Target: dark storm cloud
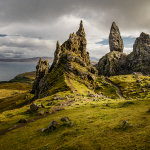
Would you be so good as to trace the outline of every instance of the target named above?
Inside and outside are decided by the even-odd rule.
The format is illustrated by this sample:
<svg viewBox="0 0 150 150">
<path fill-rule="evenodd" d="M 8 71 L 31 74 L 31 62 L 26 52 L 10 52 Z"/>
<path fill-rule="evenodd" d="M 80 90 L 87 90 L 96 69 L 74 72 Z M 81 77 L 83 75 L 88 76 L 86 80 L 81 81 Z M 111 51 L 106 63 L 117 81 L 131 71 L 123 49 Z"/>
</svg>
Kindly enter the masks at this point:
<svg viewBox="0 0 150 150">
<path fill-rule="evenodd" d="M 80 16 L 87 19 L 91 18 L 95 19 L 96 18 L 98 18 L 94 21 L 100 24 L 104 24 L 110 26 L 111 21 L 115 21 L 124 28 L 127 27 L 133 28 L 146 27 L 144 28 L 149 27 L 149 22 L 150 16 L 149 18 L 150 1 L 148 0 L 113 0 L 74 0 L 21 0 L 1 0 L 0 5 L 0 12 L 1 24 L 3 23 L 22 22 L 28 23 L 32 22 L 43 23 L 49 22 L 51 23 L 53 22 L 60 17 L 65 15 L 69 15 L 71 14 L 76 16 Z"/>
<path fill-rule="evenodd" d="M 0 0 L 0 30 L 1 38 L 3 37 L 0 42 L 0 52 L 8 48 L 15 52 L 14 46 L 18 51 L 26 48 L 26 55 L 41 55 L 40 49 L 44 50 L 46 55 L 49 54 L 53 55 L 54 49 L 55 51 L 54 44 L 51 40 L 49 43 L 47 39 L 56 41 L 60 40 L 61 43 L 65 41 L 69 36 L 71 32 L 77 31 L 80 19 L 84 19 L 84 25 L 87 37 L 87 41 L 88 45 L 87 48 L 91 55 L 100 56 L 109 51 L 109 47 L 104 45 L 99 45 L 99 47 L 94 43 L 101 41 L 109 37 L 110 26 L 114 20 L 120 29 L 121 35 L 126 37 L 130 36 L 137 37 L 142 32 L 150 33 L 150 17 L 149 13 L 150 7 L 150 0 Z M 21 35 L 27 38 L 22 39 L 22 37 L 15 38 L 14 36 L 12 38 L 2 35 L 12 35 Z M 36 40 L 34 38 L 42 37 Z"/>
</svg>

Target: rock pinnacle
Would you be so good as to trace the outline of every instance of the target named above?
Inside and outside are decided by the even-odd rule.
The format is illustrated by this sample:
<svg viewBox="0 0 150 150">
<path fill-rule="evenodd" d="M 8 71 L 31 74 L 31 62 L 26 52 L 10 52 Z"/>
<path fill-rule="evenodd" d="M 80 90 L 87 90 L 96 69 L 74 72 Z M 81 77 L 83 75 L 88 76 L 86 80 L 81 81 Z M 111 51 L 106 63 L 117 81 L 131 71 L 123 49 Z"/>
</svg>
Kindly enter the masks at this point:
<svg viewBox="0 0 150 150">
<path fill-rule="evenodd" d="M 123 52 L 123 48 L 124 48 L 123 44 L 123 40 L 122 40 L 120 32 L 118 27 L 115 22 L 113 22 L 111 27 L 109 37 L 109 41 L 110 51 L 116 51 Z"/>
</svg>

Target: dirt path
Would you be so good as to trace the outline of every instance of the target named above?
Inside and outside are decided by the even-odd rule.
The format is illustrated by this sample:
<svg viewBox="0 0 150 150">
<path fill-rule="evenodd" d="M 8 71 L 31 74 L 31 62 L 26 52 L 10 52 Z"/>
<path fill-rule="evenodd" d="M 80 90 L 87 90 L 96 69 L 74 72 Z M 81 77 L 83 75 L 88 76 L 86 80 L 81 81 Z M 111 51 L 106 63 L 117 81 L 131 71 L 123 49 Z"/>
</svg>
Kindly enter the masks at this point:
<svg viewBox="0 0 150 150">
<path fill-rule="evenodd" d="M 50 115 L 54 114 L 58 111 L 64 110 L 63 109 L 63 108 L 68 106 L 69 105 L 70 105 L 75 101 L 71 100 L 67 100 L 63 102 L 62 101 L 61 106 L 57 106 L 53 107 L 53 109 L 51 113 L 36 117 L 37 118 L 31 118 L 33 119 L 29 120 L 25 123 L 21 123 L 12 127 L 7 128 L 1 131 L 0 130 L 0 135 L 5 135 L 6 133 L 11 131 L 15 129 L 21 128 L 25 126 L 29 123 L 34 122 L 37 120 L 44 118 L 45 118 Z"/>
<path fill-rule="evenodd" d="M 71 87 L 72 89 L 75 93 L 76 95 L 78 93 L 76 89 L 74 87 L 70 81 L 70 77 L 69 79 L 66 75 L 67 82 Z"/>
<path fill-rule="evenodd" d="M 124 99 L 123 95 L 119 87 L 113 82 L 107 78 L 105 78 L 105 81 L 113 85 L 117 90 L 118 94 L 120 98 L 120 99 Z"/>
</svg>

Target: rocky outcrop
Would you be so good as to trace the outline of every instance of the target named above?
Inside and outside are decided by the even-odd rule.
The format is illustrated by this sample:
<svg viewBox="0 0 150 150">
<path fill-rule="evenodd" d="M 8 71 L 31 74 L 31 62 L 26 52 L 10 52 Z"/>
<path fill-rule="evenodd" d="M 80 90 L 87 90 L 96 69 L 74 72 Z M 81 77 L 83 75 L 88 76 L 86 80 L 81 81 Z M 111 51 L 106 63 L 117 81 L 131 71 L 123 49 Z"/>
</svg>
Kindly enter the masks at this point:
<svg viewBox="0 0 150 150">
<path fill-rule="evenodd" d="M 39 90 L 39 84 L 42 78 L 47 74 L 48 74 L 49 70 L 49 64 L 47 60 L 43 61 L 42 61 L 41 57 L 36 67 L 36 76 L 35 80 L 33 84 L 32 91 L 33 94 L 37 95 L 37 94 Z"/>
<path fill-rule="evenodd" d="M 127 56 L 123 51 L 124 46 L 123 45 L 123 40 L 122 40 L 118 26 L 113 22 L 110 30 L 109 39 L 110 53 L 107 54 L 101 58 L 96 66 L 99 75 L 111 76 L 115 75 L 126 74 L 127 72 Z"/>
<path fill-rule="evenodd" d="M 127 72 L 127 55 L 124 53 L 116 51 L 112 51 L 114 52 L 111 52 L 102 57 L 99 61 L 97 67 L 98 73 L 99 75 L 110 76 L 118 75 L 122 74 L 126 74 Z"/>
<path fill-rule="evenodd" d="M 135 42 L 133 46 L 133 52 L 130 53 L 127 58 L 128 62 L 129 73 L 136 72 L 140 72 L 144 74 L 145 75 L 150 74 L 150 66 L 149 68 L 150 64 L 150 38 L 148 34 L 142 32 L 140 35 L 140 37 L 136 38 Z"/>
<path fill-rule="evenodd" d="M 54 51 L 54 59 L 49 71 L 50 73 L 52 69 L 57 66 L 59 59 L 59 55 L 61 51 L 61 47 L 60 46 L 59 41 L 57 41 L 55 53 Z"/>
<path fill-rule="evenodd" d="M 81 20 L 80 25 L 78 30 L 75 35 L 75 33 L 70 34 L 69 39 L 66 41 L 60 46 L 59 42 L 57 42 L 56 47 L 56 49 L 54 55 L 54 60 L 52 65 L 50 68 L 48 75 L 45 75 L 40 81 L 38 85 L 38 93 L 35 95 L 39 98 L 47 96 L 58 92 L 59 91 L 64 91 L 69 89 L 68 85 L 66 83 L 66 77 L 75 80 L 84 84 L 90 89 L 94 89 L 96 84 L 96 80 L 97 72 L 96 68 L 91 66 L 91 62 L 90 59 L 89 54 L 86 50 L 86 46 L 87 44 L 86 40 L 86 36 L 83 25 L 83 23 Z"/>
<path fill-rule="evenodd" d="M 140 34 L 140 37 L 136 38 L 135 42 L 133 46 L 133 52 L 135 52 L 139 50 L 140 49 L 144 50 L 148 52 L 150 55 L 150 35 L 143 32 Z"/>
<path fill-rule="evenodd" d="M 120 32 L 118 27 L 115 22 L 113 22 L 111 27 L 109 37 L 109 41 L 110 51 L 116 51 L 123 52 L 123 48 L 124 48 L 123 44 L 123 40 L 122 40 Z"/>
<path fill-rule="evenodd" d="M 140 37 L 136 38 L 135 42 L 133 46 L 133 52 L 132 52 L 128 55 L 124 54 L 123 51 L 123 43 L 122 39 L 120 35 L 119 29 L 113 21 L 110 32 L 109 39 L 110 51 L 112 51 L 101 58 L 96 66 L 99 75 L 111 76 L 125 74 L 130 74 L 134 72 L 140 72 L 146 75 L 150 74 L 150 36 L 147 34 L 142 32 L 140 35 Z"/>
</svg>

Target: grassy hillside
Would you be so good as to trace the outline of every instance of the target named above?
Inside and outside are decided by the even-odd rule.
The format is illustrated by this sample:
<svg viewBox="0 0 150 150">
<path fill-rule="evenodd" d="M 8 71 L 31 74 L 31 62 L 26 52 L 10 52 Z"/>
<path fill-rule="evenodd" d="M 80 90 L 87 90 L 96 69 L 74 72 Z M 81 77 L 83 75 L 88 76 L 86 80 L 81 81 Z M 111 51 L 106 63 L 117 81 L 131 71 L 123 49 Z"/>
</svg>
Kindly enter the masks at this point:
<svg viewBox="0 0 150 150">
<path fill-rule="evenodd" d="M 109 78 L 112 81 L 117 85 L 119 86 L 123 94 L 123 96 L 127 99 L 129 99 L 134 98 L 132 99 L 141 98 L 150 98 L 150 92 L 148 87 L 147 89 L 147 83 L 150 83 L 150 77 L 148 76 L 143 76 L 127 75 L 121 75 L 119 76 L 113 76 Z"/>
<path fill-rule="evenodd" d="M 26 72 L 22 74 L 17 75 L 14 79 L 10 80 L 10 82 L 20 82 L 29 83 L 33 83 L 34 80 L 36 76 L 36 71 L 31 71 L 33 72 Z"/>
<path fill-rule="evenodd" d="M 0 148 L 4 150 L 24 150 L 28 149 L 33 150 L 37 149 L 40 150 L 48 149 L 63 150 L 61 149 L 70 150 L 74 150 L 79 149 L 84 150 L 106 150 L 104 149 L 119 150 L 126 149 L 146 150 L 150 149 L 150 111 L 149 113 L 150 103 L 149 90 L 145 85 L 150 82 L 150 77 L 142 76 L 125 75 L 123 76 L 116 76 L 108 78 L 115 84 L 120 87 L 121 90 L 125 99 L 120 99 L 118 95 L 117 91 L 113 85 L 105 81 L 104 77 L 100 76 L 98 77 L 96 91 L 89 90 L 84 84 L 72 79 L 64 79 L 65 83 L 71 90 L 60 92 L 44 98 L 35 100 L 34 103 L 39 106 L 38 112 L 29 113 L 26 111 L 30 108 L 30 104 L 23 105 L 16 108 L 14 107 L 10 110 L 4 109 L 6 110 L 0 113 Z M 4 103 L 8 100 L 7 104 L 9 104 L 10 97 L 14 98 L 14 102 L 17 101 L 17 96 L 13 95 L 16 93 L 20 96 L 29 95 L 26 97 L 28 102 L 32 99 L 33 95 L 29 94 L 29 89 L 21 90 L 10 88 L 2 89 L 0 90 L 7 90 L 10 92 L 1 96 Z M 56 129 L 52 132 L 47 129 L 42 133 L 41 128 L 47 128 L 52 120 L 56 120 L 59 124 Z M 69 117 L 69 118 L 73 124 L 73 126 L 67 122 L 65 123 L 61 121 L 61 117 Z M 89 94 L 99 93 L 105 95 L 101 97 L 94 96 L 94 97 L 89 96 Z M 43 110 L 45 115 L 38 115 Z M 24 123 L 20 123 L 22 119 L 26 119 Z M 143 87 L 147 91 L 141 92 Z M 141 83 L 137 83 L 138 79 L 140 79 Z M 7 85 L 3 85 L 2 87 L 7 87 Z M 24 83 L 16 83 L 20 85 Z M 7 96 L 4 100 L 3 96 Z"/>
<path fill-rule="evenodd" d="M 148 109 L 148 105 L 150 105 L 150 101 L 148 99 L 138 100 L 132 100 L 133 104 L 131 101 L 124 101 L 108 99 L 98 99 L 98 101 L 92 101 L 92 99 L 76 97 L 75 102 L 71 105 L 60 111 L 54 114 L 45 117 L 37 121 L 26 124 L 24 127 L 13 130 L 1 136 L 0 141 L 0 147 L 3 149 L 45 149 L 46 146 L 49 149 L 116 149 L 146 149 L 150 148 L 150 138 L 149 134 L 150 130 L 150 119 Z M 27 105 L 20 109 L 17 109 L 12 111 L 4 112 L 0 115 L 1 122 L 3 122 L 2 129 L 4 126 L 4 124 L 9 125 L 12 127 L 19 124 L 18 121 L 22 118 L 30 119 L 38 116 L 35 114 L 27 114 L 26 111 L 29 106 Z M 47 128 L 52 120 L 56 120 L 59 124 L 55 131 L 51 132 L 41 132 L 40 129 L 43 128 Z M 69 126 L 69 123 L 64 123 L 60 121 L 61 118 L 66 116 L 69 117 L 75 126 Z M 47 99 L 51 99 L 53 97 L 46 97 L 48 98 L 35 101 L 37 104 L 42 102 L 45 103 Z M 61 101 L 53 101 L 54 104 L 51 109 L 59 103 Z M 128 123 L 123 126 L 122 124 L 124 120 L 128 120 Z M 44 110 L 50 110 L 47 106 Z"/>
<path fill-rule="evenodd" d="M 4 110 L 8 110 L 20 107 L 29 102 L 29 101 L 35 96 L 29 93 L 32 88 L 32 84 L 35 78 L 35 72 L 26 72 L 28 73 L 24 73 L 17 76 L 13 79 L 6 83 L 1 83 L 0 86 L 0 112 L 3 112 Z"/>
</svg>

